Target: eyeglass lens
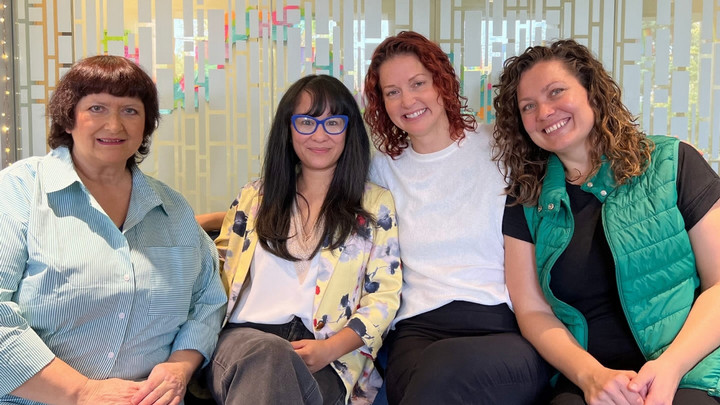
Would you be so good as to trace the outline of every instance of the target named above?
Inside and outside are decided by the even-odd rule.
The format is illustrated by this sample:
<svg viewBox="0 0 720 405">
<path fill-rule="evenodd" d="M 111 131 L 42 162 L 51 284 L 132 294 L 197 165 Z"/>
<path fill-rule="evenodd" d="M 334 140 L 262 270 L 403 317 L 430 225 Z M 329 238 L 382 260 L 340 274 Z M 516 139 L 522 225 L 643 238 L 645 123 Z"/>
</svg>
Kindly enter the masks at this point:
<svg viewBox="0 0 720 405">
<path fill-rule="evenodd" d="M 315 132 L 320 121 L 313 117 L 309 116 L 300 116 L 295 119 L 294 124 L 297 131 L 303 134 L 311 134 Z M 327 134 L 340 134 L 345 128 L 345 124 L 342 117 L 331 117 L 323 121 L 323 125 Z"/>
</svg>

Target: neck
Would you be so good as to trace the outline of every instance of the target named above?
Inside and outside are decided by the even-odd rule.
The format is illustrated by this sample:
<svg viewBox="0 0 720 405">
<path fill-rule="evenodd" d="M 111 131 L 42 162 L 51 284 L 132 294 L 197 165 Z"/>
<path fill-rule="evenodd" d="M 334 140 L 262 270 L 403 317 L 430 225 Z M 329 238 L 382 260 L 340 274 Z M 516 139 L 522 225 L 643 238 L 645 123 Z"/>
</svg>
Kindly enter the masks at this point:
<svg viewBox="0 0 720 405">
<path fill-rule="evenodd" d="M 442 150 L 446 148 L 454 142 L 450 135 L 450 126 L 447 117 L 437 130 L 423 134 L 415 134 L 407 133 L 411 141 L 411 146 L 415 152 L 422 154 L 434 153 Z"/>
<path fill-rule="evenodd" d="M 97 183 L 109 186 L 120 184 L 126 181 L 131 172 L 125 165 L 112 165 L 97 167 L 84 163 L 81 160 L 73 159 L 75 169 L 81 179 L 85 182 Z"/>
<path fill-rule="evenodd" d="M 440 151 L 446 148 L 454 142 L 450 137 L 448 133 L 447 136 L 435 136 L 433 135 L 421 137 L 416 137 L 410 136 L 411 142 L 411 146 L 416 153 L 423 154 L 427 154 Z"/>
<path fill-rule="evenodd" d="M 586 180 L 592 169 L 592 166 L 589 161 L 574 161 L 566 159 L 560 158 L 564 168 L 566 180 L 572 184 L 576 184 L 577 185 L 581 184 Z"/>
<path fill-rule="evenodd" d="M 586 180 L 593 168 L 593 165 L 590 158 L 589 145 L 585 144 L 586 147 L 581 150 L 577 150 L 566 153 L 558 153 L 557 155 L 564 167 L 565 174 L 567 181 L 573 184 L 581 184 Z"/>
<path fill-rule="evenodd" d="M 330 186 L 334 169 L 332 170 L 324 171 L 302 170 L 298 177 L 296 186 L 297 188 L 297 192 L 303 195 L 308 201 L 324 201 L 324 199 Z"/>
</svg>

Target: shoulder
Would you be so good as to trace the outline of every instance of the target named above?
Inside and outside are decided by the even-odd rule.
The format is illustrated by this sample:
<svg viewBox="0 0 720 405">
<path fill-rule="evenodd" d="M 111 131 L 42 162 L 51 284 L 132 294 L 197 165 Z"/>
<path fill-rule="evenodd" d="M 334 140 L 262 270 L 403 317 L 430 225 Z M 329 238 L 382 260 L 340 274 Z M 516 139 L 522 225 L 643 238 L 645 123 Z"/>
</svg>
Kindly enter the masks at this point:
<svg viewBox="0 0 720 405">
<path fill-rule="evenodd" d="M 42 176 L 45 165 L 43 163 L 52 158 L 50 155 L 39 157 L 29 157 L 16 162 L 4 169 L 0 171 L 0 190 L 5 196 L 23 194 L 29 193 L 33 186 Z"/>
<path fill-rule="evenodd" d="M 231 205 L 231 207 L 239 206 L 243 207 L 249 205 L 251 201 L 256 199 L 262 195 L 262 188 L 263 184 L 262 180 L 258 180 L 250 181 L 244 185 Z"/>
<path fill-rule="evenodd" d="M 485 150 L 490 150 L 492 146 L 493 136 L 493 126 L 488 124 L 478 123 L 477 128 L 473 131 L 465 131 L 466 137 L 463 139 L 474 148 Z M 463 141 L 459 144 L 462 145 Z"/>
<path fill-rule="evenodd" d="M 387 189 L 371 182 L 366 182 L 365 186 L 365 190 L 363 198 L 365 209 L 376 212 L 381 207 L 392 208 L 394 212 L 394 200 L 391 192 Z"/>
<path fill-rule="evenodd" d="M 4 183 L 10 181 L 27 181 L 33 179 L 37 176 L 37 172 L 40 170 L 41 162 L 46 157 L 31 157 L 16 162 L 0 171 L 0 182 Z"/>
<path fill-rule="evenodd" d="M 371 160 L 371 169 L 380 169 L 385 168 L 392 164 L 393 160 L 390 156 L 386 154 L 376 150 Z"/>
<path fill-rule="evenodd" d="M 668 155 L 673 157 L 677 155 L 679 147 L 682 142 L 677 138 L 669 136 L 657 135 L 651 135 L 647 138 L 653 143 L 654 147 L 653 151 L 651 155 L 654 157 L 662 155 L 663 156 Z"/>
<path fill-rule="evenodd" d="M 390 156 L 382 152 L 376 151 L 371 161 L 368 177 L 373 182 L 385 186 L 389 186 L 389 181 L 388 176 L 391 171 L 391 166 L 395 163 Z"/>
<path fill-rule="evenodd" d="M 194 216 L 193 209 L 182 194 L 172 188 L 163 182 L 143 173 L 140 170 L 140 173 L 146 180 L 149 187 L 155 192 L 162 202 L 169 215 L 182 213 L 183 214 L 189 214 Z"/>
</svg>

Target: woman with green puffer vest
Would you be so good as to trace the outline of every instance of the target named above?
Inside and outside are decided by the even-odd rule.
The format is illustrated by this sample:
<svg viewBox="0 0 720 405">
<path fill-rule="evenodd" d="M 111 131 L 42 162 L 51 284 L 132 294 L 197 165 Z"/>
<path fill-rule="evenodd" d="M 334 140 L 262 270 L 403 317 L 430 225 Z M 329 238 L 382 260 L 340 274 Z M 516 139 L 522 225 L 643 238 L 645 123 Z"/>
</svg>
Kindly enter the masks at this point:
<svg viewBox="0 0 720 405">
<path fill-rule="evenodd" d="M 560 40 L 549 46 L 535 46 L 505 62 L 494 104 L 497 113 L 495 157 L 507 178 L 508 203 L 503 223 L 507 284 L 523 336 L 559 371 L 551 404 L 717 404 L 720 393 L 720 286 L 720 178 L 694 148 L 671 137 L 644 135 L 621 100 L 620 88 L 586 47 L 572 40 Z"/>
</svg>

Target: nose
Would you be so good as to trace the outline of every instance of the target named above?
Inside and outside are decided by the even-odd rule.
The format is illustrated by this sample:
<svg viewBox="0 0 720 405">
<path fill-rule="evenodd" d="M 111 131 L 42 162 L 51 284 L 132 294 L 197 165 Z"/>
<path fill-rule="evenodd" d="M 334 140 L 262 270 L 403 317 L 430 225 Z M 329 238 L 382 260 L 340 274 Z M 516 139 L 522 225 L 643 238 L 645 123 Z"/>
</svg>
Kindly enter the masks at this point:
<svg viewBox="0 0 720 405">
<path fill-rule="evenodd" d="M 105 125 L 106 129 L 114 133 L 120 132 L 122 128 L 122 122 L 118 112 L 111 112 L 108 116 L 107 120 Z"/>
<path fill-rule="evenodd" d="M 412 106 L 414 102 L 414 97 L 408 92 L 402 92 L 401 99 L 402 106 L 406 108 Z"/>
<path fill-rule="evenodd" d="M 313 140 L 318 141 L 318 142 L 326 140 L 329 136 L 329 135 L 326 131 L 324 125 L 320 124 L 318 124 L 315 131 L 309 136 L 311 136 Z"/>
<path fill-rule="evenodd" d="M 541 119 L 545 119 L 549 117 L 554 113 L 554 109 L 553 106 L 548 103 L 539 103 L 538 106 L 538 112 L 539 116 Z"/>
</svg>

